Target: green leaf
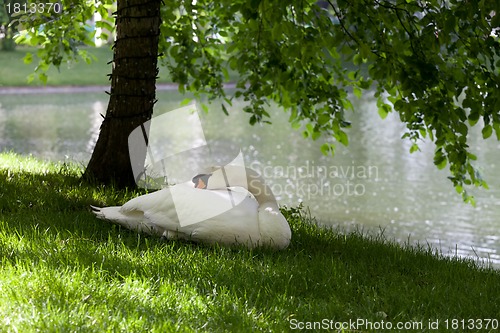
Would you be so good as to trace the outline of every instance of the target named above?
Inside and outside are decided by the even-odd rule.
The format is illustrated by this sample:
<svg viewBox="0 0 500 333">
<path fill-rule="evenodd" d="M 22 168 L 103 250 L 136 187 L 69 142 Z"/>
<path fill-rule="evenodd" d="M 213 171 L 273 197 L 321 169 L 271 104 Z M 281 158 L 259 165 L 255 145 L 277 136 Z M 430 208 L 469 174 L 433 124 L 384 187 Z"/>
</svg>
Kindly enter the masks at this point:
<svg viewBox="0 0 500 333">
<path fill-rule="evenodd" d="M 36 72 L 40 71 L 45 72 L 49 69 L 50 66 L 49 63 L 42 61 L 40 62 L 39 62 L 38 66 L 36 66 L 34 71 Z"/>
<path fill-rule="evenodd" d="M 355 81 L 357 79 L 359 72 L 360 71 L 352 71 L 348 72 L 347 76 L 350 80 Z"/>
<path fill-rule="evenodd" d="M 349 143 L 348 136 L 344 131 L 340 130 L 339 129 L 336 133 L 336 137 L 339 142 L 345 146 L 348 146 Z"/>
<path fill-rule="evenodd" d="M 276 24 L 275 24 L 271 31 L 272 38 L 275 40 L 278 40 L 282 38 L 283 33 L 282 24 L 278 23 Z"/>
<path fill-rule="evenodd" d="M 441 170 L 445 168 L 447 164 L 447 162 L 446 158 L 443 158 L 442 160 L 437 163 L 434 164 L 438 167 L 437 168 Z"/>
<path fill-rule="evenodd" d="M 35 73 L 32 73 L 28 75 L 27 78 L 27 83 L 29 84 L 33 82 L 35 78 Z"/>
<path fill-rule="evenodd" d="M 456 126 L 456 132 L 460 133 L 463 136 L 467 136 L 468 130 L 468 129 L 467 125 L 463 122 L 458 122 Z"/>
<path fill-rule="evenodd" d="M 40 81 L 45 85 L 47 84 L 48 77 L 46 73 L 44 71 L 42 74 L 41 72 L 38 76 Z"/>
<path fill-rule="evenodd" d="M 366 90 L 369 89 L 372 83 L 372 81 L 370 80 L 366 80 L 360 79 L 359 83 L 359 87 Z"/>
<path fill-rule="evenodd" d="M 221 70 L 223 74 L 224 78 L 226 81 L 230 79 L 229 73 L 227 69 L 228 68 L 222 67 Z"/>
<path fill-rule="evenodd" d="M 292 129 L 297 130 L 301 127 L 301 125 L 299 121 L 297 120 L 295 120 L 290 123 L 290 124 L 292 128 Z"/>
<path fill-rule="evenodd" d="M 500 141 L 500 123 L 496 122 L 493 123 L 493 128 L 494 128 L 497 140 Z"/>
<path fill-rule="evenodd" d="M 391 111 L 391 108 L 386 104 L 382 104 L 378 109 L 378 113 L 381 118 L 381 119 L 385 119 L 390 111 Z"/>
<path fill-rule="evenodd" d="M 314 132 L 314 128 L 312 124 L 311 123 L 307 123 L 309 124 L 306 124 L 306 129 L 309 134 L 313 133 Z"/>
<path fill-rule="evenodd" d="M 462 193 L 462 197 L 464 201 L 465 202 L 470 204 L 474 207 L 476 207 L 476 202 L 474 196 L 469 195 L 467 192 L 467 191 L 464 190 Z"/>
<path fill-rule="evenodd" d="M 448 16 L 447 20 L 443 21 L 446 23 L 444 25 L 447 32 L 453 32 L 455 31 L 455 27 L 456 23 L 455 16 L 453 15 L 448 15 Z"/>
<path fill-rule="evenodd" d="M 492 126 L 488 124 L 489 125 L 487 125 L 482 129 L 482 133 L 483 139 L 486 139 L 490 137 L 492 133 Z"/>
<path fill-rule="evenodd" d="M 446 157 L 443 153 L 441 148 L 437 150 L 434 157 L 434 164 L 439 168 L 437 169 L 442 169 L 447 165 L 447 161 Z"/>
<path fill-rule="evenodd" d="M 326 114 L 322 113 L 324 114 L 320 114 L 318 118 L 318 124 L 321 126 L 325 125 L 325 124 L 331 120 L 331 119 L 330 115 Z"/>
<path fill-rule="evenodd" d="M 362 93 L 361 89 L 357 88 L 359 87 L 354 86 L 353 89 L 353 93 L 357 98 L 361 98 L 362 97 Z"/>
<path fill-rule="evenodd" d="M 324 156 L 325 154 L 325 156 L 330 154 L 333 158 L 335 151 L 335 145 L 332 143 L 323 143 L 320 148 L 321 151 Z"/>
<path fill-rule="evenodd" d="M 377 99 L 377 104 L 376 102 L 378 109 L 378 113 L 381 118 L 384 119 L 387 117 L 388 113 L 392 111 L 392 110 L 391 106 L 385 103 L 382 96 L 379 96 Z"/>
<path fill-rule="evenodd" d="M 100 21 L 96 21 L 95 24 L 96 27 L 104 29 L 109 31 L 113 31 L 114 29 L 113 25 L 109 22 L 102 20 Z"/>
<path fill-rule="evenodd" d="M 252 125 L 252 126 L 256 124 L 257 123 L 257 119 L 255 115 L 252 115 L 249 120 L 250 125 Z"/>
<path fill-rule="evenodd" d="M 469 152 L 467 152 L 467 155 L 470 160 L 477 160 L 477 156 L 476 155 Z"/>
<path fill-rule="evenodd" d="M 29 52 L 28 51 L 23 59 L 23 61 L 25 64 L 29 64 L 32 63 L 33 59 L 33 54 Z"/>
<path fill-rule="evenodd" d="M 320 149 L 322 153 L 322 154 L 326 156 L 330 151 L 330 147 L 328 143 L 325 143 L 321 145 Z"/>
<path fill-rule="evenodd" d="M 359 66 L 362 62 L 363 59 L 362 58 L 360 54 L 359 53 L 355 55 L 354 54 L 353 61 L 354 65 Z"/>
<path fill-rule="evenodd" d="M 478 122 L 479 118 L 479 112 L 471 112 L 468 117 L 468 121 L 471 126 L 473 126 Z"/>
<path fill-rule="evenodd" d="M 313 131 L 311 136 L 312 140 L 316 141 L 314 140 L 316 140 L 321 136 L 321 132 L 314 130 L 316 131 Z"/>
<path fill-rule="evenodd" d="M 359 49 L 362 59 L 363 63 L 364 62 L 368 59 L 369 56 L 371 51 L 370 47 L 366 44 L 362 44 Z"/>
<path fill-rule="evenodd" d="M 411 147 L 410 148 L 410 153 L 413 153 L 417 151 L 420 151 L 420 149 L 417 143 L 413 143 Z"/>
</svg>

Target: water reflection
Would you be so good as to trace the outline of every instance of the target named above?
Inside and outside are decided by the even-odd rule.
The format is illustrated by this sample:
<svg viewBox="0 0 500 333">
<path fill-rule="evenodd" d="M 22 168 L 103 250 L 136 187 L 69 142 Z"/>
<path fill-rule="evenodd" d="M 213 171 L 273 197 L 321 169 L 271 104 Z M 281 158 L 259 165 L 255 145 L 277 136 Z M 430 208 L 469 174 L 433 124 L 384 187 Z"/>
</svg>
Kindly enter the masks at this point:
<svg viewBox="0 0 500 333">
<path fill-rule="evenodd" d="M 103 117 L 106 112 L 106 106 L 107 101 L 101 100 L 95 100 L 92 104 L 91 108 L 91 112 L 89 113 L 89 117 L 90 125 L 88 130 L 89 138 L 86 144 L 85 148 L 85 152 L 90 153 L 92 152 L 98 139 L 99 131 L 103 118 Z M 90 159 L 90 156 L 88 159 L 84 159 L 86 160 Z"/>
<path fill-rule="evenodd" d="M 405 242 L 429 244 L 445 254 L 487 258 L 500 268 L 500 250 L 497 218 L 500 214 L 500 173 L 496 167 L 500 162 L 498 151 L 500 144 L 493 140 L 483 141 L 478 131 L 474 131 L 470 144 L 478 158 L 479 166 L 490 186 L 490 190 L 474 190 L 478 205 L 474 208 L 463 203 L 452 187 L 445 170 L 437 170 L 433 164 L 433 145 L 425 141 L 420 144 L 421 151 L 409 155 L 410 142 L 399 139 L 405 131 L 396 114 L 391 114 L 384 120 L 379 119 L 374 101 L 367 99 L 354 102 L 356 112 L 348 114 L 353 126 L 349 131 L 350 147 L 338 146 L 334 158 L 322 156 L 319 147 L 323 141 L 313 142 L 304 140 L 300 131 L 290 130 L 285 113 L 279 109 L 272 109 L 273 125 L 248 126 L 248 115 L 240 111 L 244 105 L 236 101 L 230 109 L 230 116 L 223 115 L 218 104 L 211 105 L 209 114 L 200 114 L 204 133 L 213 155 L 219 163 L 229 160 L 241 148 L 245 157 L 245 162 L 265 175 L 282 204 L 295 205 L 302 200 L 321 223 L 348 229 L 359 228 L 375 233 L 383 230 L 386 237 Z M 10 150 L 56 160 L 68 158 L 86 163 L 90 157 L 107 103 L 107 96 L 102 93 L 84 93 L 69 95 L 2 95 L 0 101 L 0 151 Z M 172 92 L 158 92 L 157 116 L 176 108 L 184 97 Z"/>
<path fill-rule="evenodd" d="M 92 95 L 82 94 L 68 95 L 48 94 L 46 95 L 2 95 L 0 101 L 0 125 L 1 141 L 0 146 L 2 151 L 11 150 L 21 153 L 34 155 L 55 160 L 65 159 L 67 156 L 77 161 L 87 161 L 93 148 L 102 118 L 98 114 L 105 113 L 106 99 L 104 95 L 97 99 Z"/>
</svg>

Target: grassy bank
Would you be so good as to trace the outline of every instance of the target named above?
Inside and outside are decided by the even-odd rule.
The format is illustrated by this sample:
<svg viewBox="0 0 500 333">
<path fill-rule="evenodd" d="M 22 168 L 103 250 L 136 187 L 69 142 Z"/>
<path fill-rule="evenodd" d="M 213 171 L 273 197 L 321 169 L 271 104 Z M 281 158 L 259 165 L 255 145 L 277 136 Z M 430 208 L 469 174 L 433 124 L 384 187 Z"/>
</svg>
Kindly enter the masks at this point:
<svg viewBox="0 0 500 333">
<path fill-rule="evenodd" d="M 107 63 L 113 58 L 112 50 L 106 46 L 98 48 L 85 48 L 95 59 L 90 65 L 84 61 L 62 64 L 59 70 L 53 67 L 49 68 L 47 84 L 51 86 L 59 86 L 66 85 L 75 86 L 98 85 L 108 85 L 109 82 L 107 74 L 111 73 L 111 65 Z M 28 85 L 27 78 L 32 73 L 39 62 L 36 56 L 31 64 L 25 64 L 23 60 L 27 52 L 36 54 L 36 48 L 17 47 L 15 51 L 9 52 L 0 52 L 0 87 L 13 86 L 40 86 L 43 84 L 37 79 Z M 170 79 L 165 70 L 162 69 L 158 83 L 169 83 Z"/>
<path fill-rule="evenodd" d="M 394 328 L 399 323 L 423 323 L 415 331 L 428 331 L 429 320 L 439 320 L 440 331 L 446 331 L 446 319 L 451 329 L 452 319 L 500 318 L 498 307 L 500 303 L 500 272 L 480 268 L 467 261 L 438 258 L 429 251 L 407 248 L 356 233 L 344 234 L 315 227 L 305 212 L 298 209 L 285 209 L 293 231 L 291 247 L 281 252 L 204 246 L 182 242 L 164 242 L 156 238 L 141 236 L 94 218 L 88 205 L 113 205 L 122 203 L 137 194 L 104 187 L 92 187 L 79 182 L 80 167 L 63 164 L 51 164 L 11 154 L 0 154 L 0 325 L 6 332 L 68 332 L 72 331 L 93 332 L 161 332 L 178 331 L 249 332 L 256 331 L 279 332 L 307 326 L 307 322 L 319 321 L 325 328 L 335 328 L 334 323 L 363 319 L 372 323 L 390 323 Z M 358 331 L 373 331 L 364 326 L 357 326 Z"/>
<path fill-rule="evenodd" d="M 59 69 L 52 66 L 47 73 L 48 76 L 47 85 L 52 86 L 75 86 L 106 85 L 110 84 L 107 74 L 111 73 L 111 64 L 107 64 L 113 57 L 112 51 L 107 45 L 99 48 L 92 48 L 88 47 L 84 48 L 94 60 L 89 64 L 82 60 L 81 61 L 62 64 Z M 32 74 L 38 63 L 38 59 L 34 55 L 32 64 L 25 64 L 23 59 L 27 53 L 36 54 L 36 49 L 31 47 L 17 47 L 13 52 L 0 51 L 0 88 L 5 87 L 44 86 L 40 80 L 36 79 L 32 82 L 28 83 L 27 77 Z M 172 83 L 167 68 L 163 67 L 159 63 L 159 77 L 156 82 L 159 84 Z M 238 78 L 237 73 L 229 69 L 229 80 L 234 81 Z"/>
</svg>

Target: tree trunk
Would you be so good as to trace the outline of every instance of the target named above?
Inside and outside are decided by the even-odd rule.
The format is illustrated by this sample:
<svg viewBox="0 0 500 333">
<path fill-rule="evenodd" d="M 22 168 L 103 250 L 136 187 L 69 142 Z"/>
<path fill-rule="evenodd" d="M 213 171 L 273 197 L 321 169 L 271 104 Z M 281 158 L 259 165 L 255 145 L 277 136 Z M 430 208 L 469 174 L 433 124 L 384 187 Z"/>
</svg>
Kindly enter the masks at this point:
<svg viewBox="0 0 500 333">
<path fill-rule="evenodd" d="M 100 133 L 92 155 L 83 177 L 90 181 L 105 184 L 113 184 L 119 187 L 134 187 L 135 183 L 129 154 L 128 137 L 132 130 L 151 119 L 154 105 L 156 101 L 156 78 L 158 73 L 157 64 L 159 33 L 161 20 L 160 15 L 161 0 L 118 0 L 116 18 L 117 37 L 114 46 L 113 67 L 111 77 L 111 87 L 109 104 L 100 129 Z M 145 160 L 146 151 L 137 152 L 133 154 L 142 154 Z"/>
</svg>

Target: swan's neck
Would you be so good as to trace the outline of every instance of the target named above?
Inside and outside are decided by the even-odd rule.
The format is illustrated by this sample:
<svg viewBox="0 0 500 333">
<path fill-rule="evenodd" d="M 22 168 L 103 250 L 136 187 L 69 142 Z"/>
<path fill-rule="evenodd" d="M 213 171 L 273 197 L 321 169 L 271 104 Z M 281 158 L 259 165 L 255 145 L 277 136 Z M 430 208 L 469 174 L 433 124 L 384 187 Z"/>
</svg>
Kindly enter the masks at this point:
<svg viewBox="0 0 500 333">
<path fill-rule="evenodd" d="M 269 207 L 274 209 L 278 209 L 278 205 L 275 197 L 271 189 L 268 185 L 264 183 L 262 179 L 258 180 L 254 178 L 253 180 L 249 178 L 248 183 L 248 190 L 255 198 L 261 207 L 264 206 Z"/>
<path fill-rule="evenodd" d="M 278 208 L 276 199 L 270 187 L 265 182 L 263 178 L 254 170 L 240 166 L 231 165 L 227 165 L 213 172 L 208 179 L 208 189 L 221 189 L 234 186 L 242 187 L 248 190 L 255 198 L 259 204 L 261 206 L 265 204 L 269 207 Z"/>
</svg>

